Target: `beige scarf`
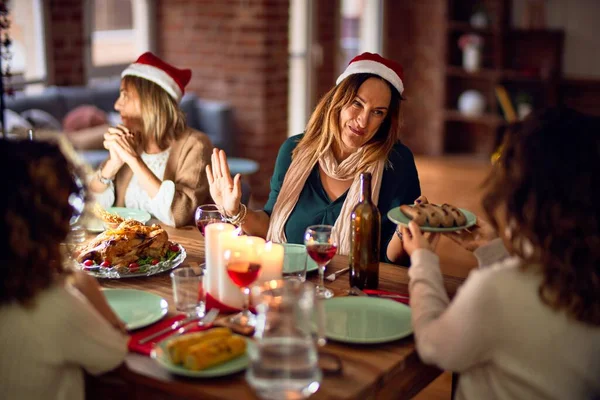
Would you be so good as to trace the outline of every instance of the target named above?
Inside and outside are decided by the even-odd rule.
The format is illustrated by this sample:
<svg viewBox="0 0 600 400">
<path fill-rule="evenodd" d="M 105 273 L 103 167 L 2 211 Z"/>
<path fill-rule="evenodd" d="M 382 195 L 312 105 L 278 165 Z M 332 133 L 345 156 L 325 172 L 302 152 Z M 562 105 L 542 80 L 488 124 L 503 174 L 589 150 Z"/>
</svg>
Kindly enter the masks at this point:
<svg viewBox="0 0 600 400">
<path fill-rule="evenodd" d="M 285 177 L 271 215 L 267 239 L 274 242 L 283 243 L 287 241 L 284 230 L 285 225 L 298 200 L 306 181 L 317 162 L 326 175 L 337 180 L 348 180 L 353 178 L 353 182 L 350 187 L 340 213 L 334 225 L 333 235 L 338 244 L 338 254 L 347 255 L 350 251 L 350 240 L 351 214 L 352 210 L 359 200 L 360 188 L 360 173 L 357 173 L 356 168 L 363 155 L 363 147 L 339 164 L 335 158 L 330 147 L 321 157 L 304 152 L 293 159 Z M 384 167 L 384 161 L 379 161 L 373 165 L 369 166 L 365 172 L 370 172 L 373 178 L 372 193 L 372 201 L 377 205 Z"/>
</svg>

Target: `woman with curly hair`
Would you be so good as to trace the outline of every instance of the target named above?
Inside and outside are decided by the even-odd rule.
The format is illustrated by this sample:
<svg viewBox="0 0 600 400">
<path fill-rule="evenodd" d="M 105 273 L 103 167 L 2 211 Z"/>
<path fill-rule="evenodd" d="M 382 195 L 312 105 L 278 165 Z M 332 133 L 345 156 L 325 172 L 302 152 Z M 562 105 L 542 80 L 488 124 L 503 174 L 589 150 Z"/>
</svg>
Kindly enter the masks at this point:
<svg viewBox="0 0 600 400">
<path fill-rule="evenodd" d="M 71 167 L 56 145 L 38 142 L 14 142 L 2 140 L 0 144 L 0 169 L 10 172 L 10 187 L 0 197 L 0 333 L 0 386 L 3 399 L 84 399 L 83 369 L 92 374 L 99 374 L 113 369 L 122 363 L 127 351 L 127 337 L 123 333 L 123 324 L 112 311 L 94 278 L 84 273 L 66 271 L 61 259 L 61 243 L 70 231 L 70 220 L 74 211 L 68 198 L 78 190 Z"/>
<path fill-rule="evenodd" d="M 418 352 L 424 361 L 448 370 L 461 372 L 456 399 L 599 399 L 600 394 L 600 175 L 597 170 L 600 157 L 600 120 L 568 109 L 550 109 L 524 122 L 506 135 L 502 154 L 484 185 L 483 205 L 491 225 L 479 219 L 475 229 L 451 234 L 450 238 L 475 253 L 481 269 L 472 272 L 451 303 L 445 291 L 438 258 L 416 224 L 412 223 L 403 231 L 404 247 L 411 256 L 412 266 L 409 271 L 412 318 Z"/>
</svg>

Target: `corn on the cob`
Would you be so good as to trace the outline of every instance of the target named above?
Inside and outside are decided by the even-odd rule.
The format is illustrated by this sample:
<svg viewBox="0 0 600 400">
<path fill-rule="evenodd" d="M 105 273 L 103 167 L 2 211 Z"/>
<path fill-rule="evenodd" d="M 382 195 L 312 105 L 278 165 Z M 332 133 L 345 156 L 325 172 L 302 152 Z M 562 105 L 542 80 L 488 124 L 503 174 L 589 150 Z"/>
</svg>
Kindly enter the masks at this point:
<svg viewBox="0 0 600 400">
<path fill-rule="evenodd" d="M 193 346 L 214 338 L 231 336 L 232 332 L 229 328 L 215 328 L 210 330 L 202 332 L 187 334 L 173 339 L 168 342 L 166 346 L 168 353 L 173 364 L 181 364 L 184 360 L 188 349 Z"/>
<path fill-rule="evenodd" d="M 201 370 L 233 359 L 245 353 L 246 349 L 246 343 L 245 339 L 239 336 L 228 336 L 224 337 L 220 337 L 208 340 L 202 343 L 193 346 L 188 349 L 184 364 L 185 367 L 192 370 Z"/>
</svg>

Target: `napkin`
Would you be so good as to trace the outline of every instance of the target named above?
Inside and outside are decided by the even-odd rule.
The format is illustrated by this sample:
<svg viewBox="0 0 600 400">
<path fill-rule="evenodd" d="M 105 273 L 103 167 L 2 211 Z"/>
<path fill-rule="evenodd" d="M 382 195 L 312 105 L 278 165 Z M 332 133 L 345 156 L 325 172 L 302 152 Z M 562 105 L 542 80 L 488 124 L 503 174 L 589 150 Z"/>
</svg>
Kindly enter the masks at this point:
<svg viewBox="0 0 600 400">
<path fill-rule="evenodd" d="M 403 294 L 395 292 L 388 291 L 382 290 L 366 289 L 362 291 L 370 296 L 390 299 L 404 304 L 409 305 L 410 301 L 409 302 L 409 297 L 407 294 Z M 396 295 L 399 297 L 382 297 L 382 295 Z"/>
<path fill-rule="evenodd" d="M 162 320 L 154 324 L 147 328 L 139 330 L 131 334 L 128 344 L 129 351 L 149 356 L 151 353 L 153 346 L 157 343 L 174 334 L 176 330 L 171 331 L 141 345 L 139 341 L 148 336 L 169 326 L 175 322 L 184 319 L 186 315 L 176 315 L 176 316 Z M 206 326 L 198 326 L 197 320 L 189 325 L 185 325 L 186 329 L 186 333 L 194 332 L 208 329 L 213 326 L 210 324 Z"/>
<path fill-rule="evenodd" d="M 242 310 L 239 308 L 231 307 L 231 306 L 224 304 L 217 299 L 209 293 L 206 293 L 205 301 L 206 309 L 216 308 L 222 313 L 230 313 L 230 314 L 239 312 Z M 254 307 L 250 307 L 251 312 L 255 313 Z"/>
</svg>

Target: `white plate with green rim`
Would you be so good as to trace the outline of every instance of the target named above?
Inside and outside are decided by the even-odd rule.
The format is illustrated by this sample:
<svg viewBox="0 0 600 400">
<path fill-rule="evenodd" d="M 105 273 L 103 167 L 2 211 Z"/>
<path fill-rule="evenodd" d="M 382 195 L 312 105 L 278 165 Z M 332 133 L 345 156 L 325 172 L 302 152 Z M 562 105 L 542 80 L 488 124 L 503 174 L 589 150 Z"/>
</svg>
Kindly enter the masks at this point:
<svg viewBox="0 0 600 400">
<path fill-rule="evenodd" d="M 307 273 L 311 272 L 316 271 L 318 270 L 318 266 L 314 260 L 307 254 Z M 306 246 L 302 244 L 291 244 L 291 245 L 304 247 L 306 250 Z M 282 243 L 283 247 L 290 245 L 289 243 Z"/>
<path fill-rule="evenodd" d="M 143 210 L 130 208 L 120 207 L 111 207 L 105 210 L 108 212 L 118 215 L 125 219 L 133 219 L 140 222 L 144 224 L 148 222 L 151 218 L 151 215 L 147 212 Z"/>
<path fill-rule="evenodd" d="M 155 294 L 139 290 L 129 289 L 103 289 L 103 293 L 112 309 L 125 324 L 128 330 L 133 330 L 147 326 L 163 318 L 168 313 L 168 302 L 163 298 Z"/>
<path fill-rule="evenodd" d="M 245 370 L 249 364 L 248 352 L 253 343 L 251 339 L 244 337 L 246 341 L 246 353 L 224 363 L 216 365 L 212 367 L 197 371 L 188 369 L 181 365 L 175 364 L 170 359 L 166 346 L 169 340 L 168 338 L 156 344 L 151 353 L 151 357 L 161 366 L 173 374 L 189 377 L 198 378 L 205 378 L 218 377 L 233 374 Z"/>
<path fill-rule="evenodd" d="M 411 308 L 405 305 L 388 299 L 361 297 L 335 297 L 324 302 L 326 318 L 325 333 L 327 338 L 340 342 L 362 344 L 373 344 L 389 342 L 403 338 L 413 333 L 411 321 Z"/>
<path fill-rule="evenodd" d="M 427 225 L 420 226 L 421 231 L 428 232 L 452 232 L 462 230 L 470 227 L 476 224 L 477 220 L 476 216 L 471 212 L 462 208 L 458 209 L 463 212 L 467 220 L 465 225 L 450 227 L 431 227 Z M 389 219 L 395 223 L 400 225 L 407 226 L 411 219 L 402 212 L 398 206 L 387 213 Z"/>
</svg>

